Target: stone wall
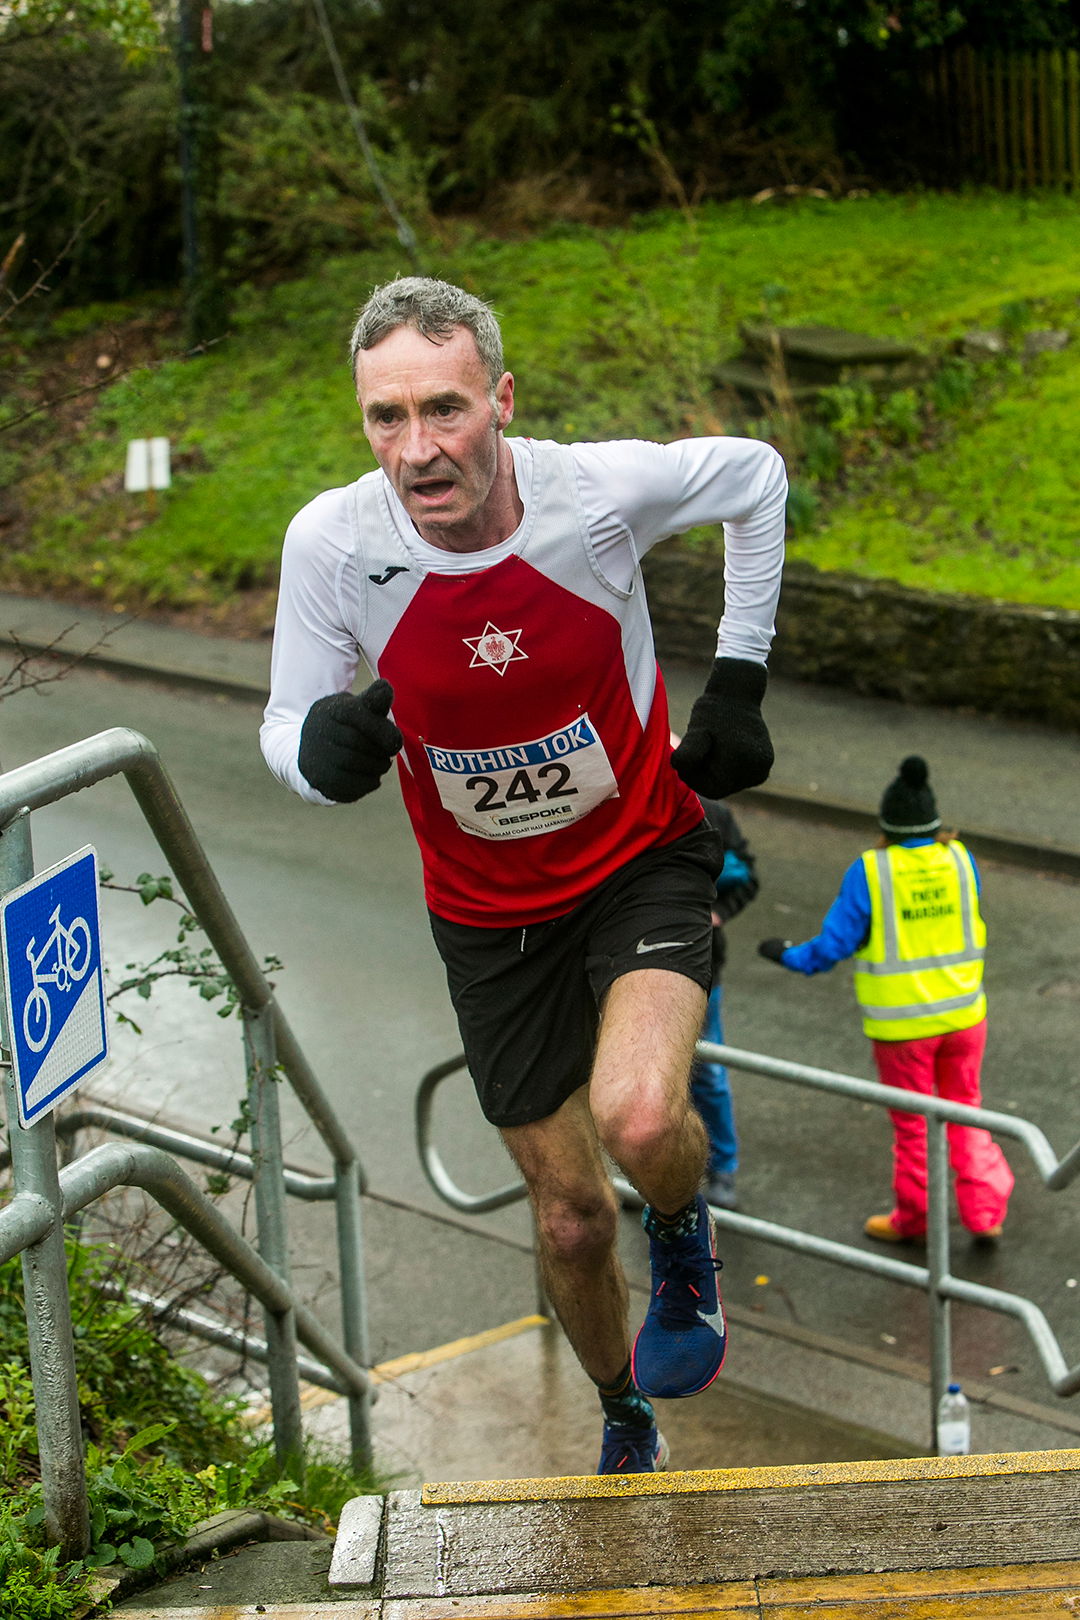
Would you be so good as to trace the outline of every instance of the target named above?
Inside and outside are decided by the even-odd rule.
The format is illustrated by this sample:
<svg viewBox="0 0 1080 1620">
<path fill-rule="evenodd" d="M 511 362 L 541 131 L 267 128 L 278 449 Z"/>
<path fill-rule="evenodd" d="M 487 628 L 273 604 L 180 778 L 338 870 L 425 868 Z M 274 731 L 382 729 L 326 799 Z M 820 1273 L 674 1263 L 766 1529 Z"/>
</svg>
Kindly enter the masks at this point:
<svg viewBox="0 0 1080 1620">
<path fill-rule="evenodd" d="M 770 669 L 781 675 L 915 703 L 964 707 L 1039 721 L 1065 730 L 1080 729 L 1080 612 L 1023 607 L 970 597 L 942 595 L 844 575 L 822 573 L 797 562 L 786 569 Z M 660 654 L 696 660 L 711 660 L 715 647 L 715 628 L 723 598 L 722 558 L 687 550 L 672 541 L 655 549 L 645 561 L 646 586 Z"/>
</svg>

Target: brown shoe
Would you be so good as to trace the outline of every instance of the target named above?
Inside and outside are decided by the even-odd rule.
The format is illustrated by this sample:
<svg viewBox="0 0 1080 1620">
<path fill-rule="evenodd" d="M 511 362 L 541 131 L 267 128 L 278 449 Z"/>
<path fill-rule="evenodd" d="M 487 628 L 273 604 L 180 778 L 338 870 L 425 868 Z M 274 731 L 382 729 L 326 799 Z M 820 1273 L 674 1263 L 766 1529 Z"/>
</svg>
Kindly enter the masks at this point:
<svg viewBox="0 0 1080 1620">
<path fill-rule="evenodd" d="M 896 1227 L 890 1214 L 873 1215 L 865 1222 L 864 1231 L 866 1235 L 878 1241 L 890 1243 L 898 1243 L 910 1241 L 924 1241 L 922 1235 L 909 1237 Z"/>
<path fill-rule="evenodd" d="M 1003 1223 L 999 1224 L 972 1234 L 975 1242 L 980 1243 L 993 1243 L 1000 1239 L 1003 1233 Z"/>
</svg>

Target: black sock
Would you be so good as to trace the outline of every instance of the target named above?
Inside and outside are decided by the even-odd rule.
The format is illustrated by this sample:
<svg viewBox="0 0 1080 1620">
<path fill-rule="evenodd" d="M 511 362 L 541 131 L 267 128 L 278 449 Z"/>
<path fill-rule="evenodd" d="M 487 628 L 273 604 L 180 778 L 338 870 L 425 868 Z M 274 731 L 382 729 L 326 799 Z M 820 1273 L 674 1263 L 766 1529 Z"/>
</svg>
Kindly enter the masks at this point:
<svg viewBox="0 0 1080 1620">
<path fill-rule="evenodd" d="M 649 1236 L 664 1241 L 669 1241 L 689 1237 L 696 1232 L 698 1218 L 696 1197 L 671 1216 L 666 1216 L 651 1206 L 646 1206 L 642 1218 L 642 1223 Z"/>
<path fill-rule="evenodd" d="M 610 1384 L 604 1384 L 597 1380 L 593 1380 L 597 1387 L 605 1419 L 609 1423 L 628 1428 L 642 1430 L 649 1428 L 654 1422 L 653 1408 L 649 1402 L 637 1389 L 633 1382 L 629 1360 L 617 1379 Z"/>
</svg>

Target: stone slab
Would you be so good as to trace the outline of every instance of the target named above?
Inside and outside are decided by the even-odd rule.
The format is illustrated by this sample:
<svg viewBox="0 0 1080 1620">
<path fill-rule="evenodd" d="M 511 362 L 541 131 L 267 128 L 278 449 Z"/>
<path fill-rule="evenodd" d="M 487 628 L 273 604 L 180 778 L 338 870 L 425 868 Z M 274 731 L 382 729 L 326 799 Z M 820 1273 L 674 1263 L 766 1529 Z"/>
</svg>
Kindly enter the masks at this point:
<svg viewBox="0 0 1080 1620">
<path fill-rule="evenodd" d="M 384 1505 L 382 1496 L 363 1496 L 351 1499 L 345 1505 L 340 1515 L 328 1580 L 331 1586 L 337 1588 L 352 1588 L 372 1585 L 375 1577 Z"/>
<path fill-rule="evenodd" d="M 379 1602 L 366 1600 L 265 1604 L 190 1605 L 178 1608 L 155 1602 L 140 1608 L 123 1607 L 126 1620 L 381 1620 L 382 1606 Z"/>
<path fill-rule="evenodd" d="M 600 1591 L 441 1598 L 363 1600 L 326 1606 L 318 1603 L 256 1605 L 162 1610 L 151 1603 L 139 1611 L 128 1611 L 128 1620 L 321 1620 L 509 1620 L 653 1620 L 670 1615 L 686 1620 L 711 1616 L 745 1616 L 755 1620 L 941 1620 L 946 1613 L 952 1620 L 1053 1620 L 1080 1611 L 1080 1562 L 1063 1561 L 1037 1565 L 1004 1565 L 949 1571 L 882 1572 L 792 1580 L 763 1579 L 733 1582 L 624 1587 Z"/>
<path fill-rule="evenodd" d="M 266 1612 L 296 1610 L 298 1616 L 342 1611 L 347 1620 L 358 1620 L 363 1610 L 351 1615 L 345 1601 L 352 1596 L 331 1591 L 327 1580 L 333 1548 L 329 1537 L 318 1541 L 259 1541 L 212 1556 L 208 1554 L 147 1593 L 137 1593 L 115 1606 L 114 1612 L 130 1620 L 132 1615 L 154 1614 L 170 1620 L 191 1611 L 232 1616 L 234 1611 L 244 1613 L 247 1605 L 256 1613 L 260 1603 Z"/>
<path fill-rule="evenodd" d="M 748 360 L 739 358 L 716 366 L 711 373 L 714 386 L 751 398 L 774 399 L 780 391 L 778 376 L 766 367 L 755 364 Z M 785 396 L 798 404 L 814 404 L 826 384 L 786 378 L 783 390 Z"/>
<path fill-rule="evenodd" d="M 786 357 L 815 361 L 837 368 L 862 365 L 897 364 L 919 357 L 919 350 L 914 344 L 889 338 L 883 338 L 828 326 L 775 327 L 746 323 L 740 326 L 740 336 L 748 348 L 761 355 L 768 355 L 776 342 Z"/>
<path fill-rule="evenodd" d="M 484 1596 L 462 1599 L 386 1600 L 381 1620 L 558 1620 L 572 1616 L 582 1620 L 654 1620 L 660 1616 L 677 1615 L 683 1620 L 694 1620 L 695 1616 L 727 1615 L 759 1617 L 762 1611 L 755 1583 L 735 1583 L 626 1588 L 591 1593 L 575 1592 L 556 1595 L 523 1595 L 510 1598 Z"/>
<path fill-rule="evenodd" d="M 573 1616 L 580 1620 L 635 1620 L 671 1615 L 691 1620 L 696 1616 L 749 1616 L 756 1620 L 943 1620 L 1048 1620 L 1079 1611 L 1080 1603 L 1080 1564 L 1071 1561 L 1034 1566 L 1006 1565 L 955 1571 L 887 1573 L 782 1581 L 767 1579 L 751 1582 L 614 1589 L 591 1593 L 441 1599 L 389 1600 L 384 1603 L 381 1620 L 557 1620 Z"/>
<path fill-rule="evenodd" d="M 699 1582 L 997 1565 L 1021 1555 L 1032 1564 L 1067 1559 L 1080 1544 L 1080 1453 L 1067 1452 L 868 1463 L 839 1468 L 723 1471 L 709 1474 L 545 1481 L 530 1499 L 527 1484 L 501 1483 L 487 1490 L 490 1501 L 477 1500 L 475 1485 L 468 1501 L 424 1501 L 433 1492 L 395 1492 L 388 1498 L 385 1598 L 444 1598 L 503 1592 L 554 1593 L 646 1584 L 675 1585 L 685 1581 L 689 1559 Z"/>
</svg>

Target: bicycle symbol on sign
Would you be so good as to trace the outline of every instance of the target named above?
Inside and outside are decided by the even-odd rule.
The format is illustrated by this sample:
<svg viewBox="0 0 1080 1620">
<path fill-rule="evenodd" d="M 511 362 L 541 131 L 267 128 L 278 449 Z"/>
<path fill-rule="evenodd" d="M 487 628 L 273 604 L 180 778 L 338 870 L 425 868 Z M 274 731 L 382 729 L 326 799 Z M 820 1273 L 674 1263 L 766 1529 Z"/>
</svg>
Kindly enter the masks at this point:
<svg viewBox="0 0 1080 1620">
<path fill-rule="evenodd" d="M 75 917 L 69 927 L 61 924 L 59 904 L 49 918 L 52 930 L 41 949 L 35 954 L 35 938 L 31 937 L 25 949 L 33 978 L 33 985 L 24 1004 L 22 1020 L 24 1038 L 29 1049 L 35 1053 L 40 1052 L 48 1042 L 52 1016 L 49 995 L 41 986 L 54 983 L 60 993 L 66 994 L 87 974 L 92 954 L 91 932 L 87 922 L 83 917 Z M 42 966 L 55 946 L 55 954 L 46 971 Z"/>
</svg>

